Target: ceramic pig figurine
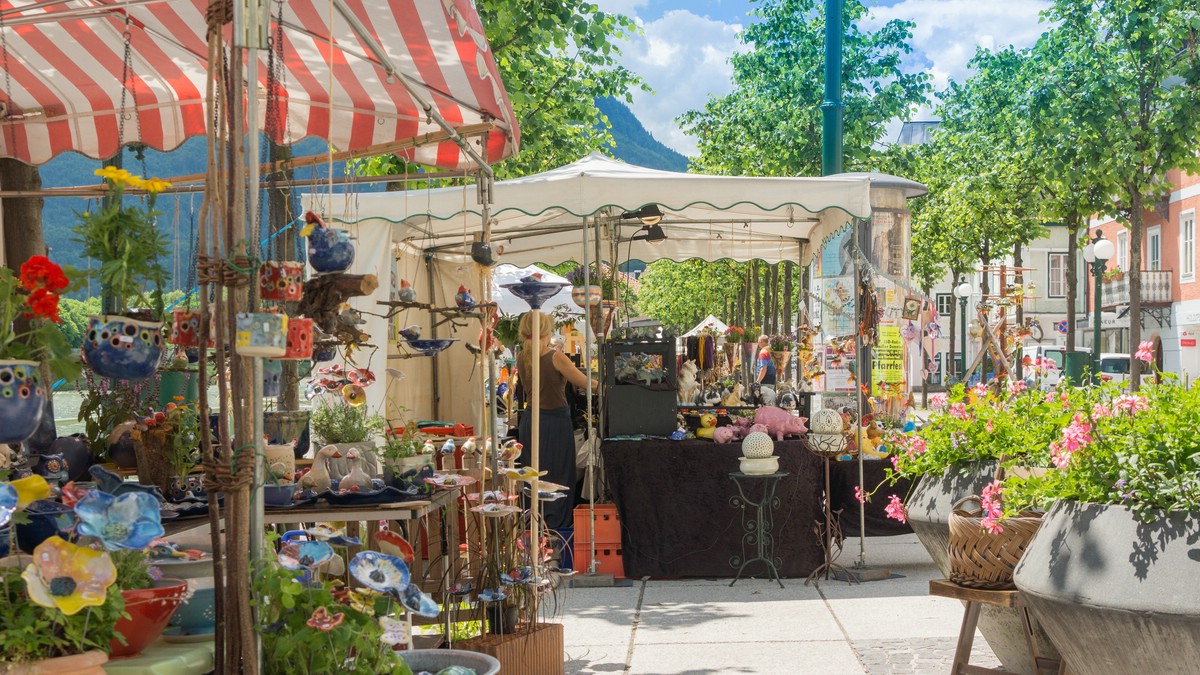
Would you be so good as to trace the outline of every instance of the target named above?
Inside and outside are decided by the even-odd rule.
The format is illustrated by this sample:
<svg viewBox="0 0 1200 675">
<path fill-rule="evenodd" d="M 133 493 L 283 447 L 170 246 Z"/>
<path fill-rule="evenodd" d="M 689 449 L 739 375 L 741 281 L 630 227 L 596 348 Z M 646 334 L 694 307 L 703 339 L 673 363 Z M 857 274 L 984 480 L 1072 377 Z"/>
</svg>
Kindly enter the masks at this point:
<svg viewBox="0 0 1200 675">
<path fill-rule="evenodd" d="M 785 436 L 803 434 L 807 432 L 804 418 L 793 416 L 790 412 L 774 406 L 766 406 L 758 409 L 755 414 L 754 424 L 762 424 L 766 426 L 769 434 L 773 435 L 777 441 L 782 441 Z"/>
<path fill-rule="evenodd" d="M 728 425 L 719 427 L 714 430 L 713 439 L 716 443 L 729 443 L 735 441 L 737 436 L 735 427 L 731 425 Z"/>
</svg>

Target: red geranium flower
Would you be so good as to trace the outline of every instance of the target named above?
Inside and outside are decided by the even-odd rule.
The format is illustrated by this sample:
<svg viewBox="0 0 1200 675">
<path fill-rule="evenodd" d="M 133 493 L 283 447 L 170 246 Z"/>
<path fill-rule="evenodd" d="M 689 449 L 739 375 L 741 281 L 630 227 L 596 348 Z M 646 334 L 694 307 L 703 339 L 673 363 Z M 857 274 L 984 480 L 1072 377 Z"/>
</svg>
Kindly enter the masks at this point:
<svg viewBox="0 0 1200 675">
<path fill-rule="evenodd" d="M 45 256 L 34 256 L 20 266 L 21 283 L 26 290 L 33 291 L 44 289 L 54 293 L 58 293 L 64 290 L 69 286 L 69 282 L 62 269 Z"/>
<path fill-rule="evenodd" d="M 36 288 L 26 301 L 32 312 L 25 312 L 26 318 L 36 317 L 48 319 L 56 323 L 62 323 L 59 314 L 59 296 L 45 288 Z"/>
</svg>

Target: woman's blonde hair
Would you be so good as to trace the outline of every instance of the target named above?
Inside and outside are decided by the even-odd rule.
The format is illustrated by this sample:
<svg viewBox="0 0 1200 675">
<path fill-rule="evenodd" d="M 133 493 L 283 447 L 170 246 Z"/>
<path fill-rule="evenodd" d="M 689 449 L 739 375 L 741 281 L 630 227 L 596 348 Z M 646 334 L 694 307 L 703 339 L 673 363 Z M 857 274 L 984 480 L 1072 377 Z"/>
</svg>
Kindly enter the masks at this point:
<svg viewBox="0 0 1200 675">
<path fill-rule="evenodd" d="M 554 321 L 550 316 L 537 310 L 531 310 L 522 315 L 519 325 L 519 333 L 522 343 L 531 343 L 533 339 L 533 324 L 534 314 L 538 315 L 540 332 L 540 341 L 542 345 L 548 346 L 550 338 L 554 328 Z"/>
</svg>

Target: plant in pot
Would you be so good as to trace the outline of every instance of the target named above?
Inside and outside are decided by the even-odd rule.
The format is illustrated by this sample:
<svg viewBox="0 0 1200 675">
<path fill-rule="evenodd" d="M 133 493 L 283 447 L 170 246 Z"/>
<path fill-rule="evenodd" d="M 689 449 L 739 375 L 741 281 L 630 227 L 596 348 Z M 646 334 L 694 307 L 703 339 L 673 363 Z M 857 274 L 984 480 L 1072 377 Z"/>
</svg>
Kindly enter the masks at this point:
<svg viewBox="0 0 1200 675">
<path fill-rule="evenodd" d="M 323 446 L 336 445 L 340 457 L 325 460 L 330 474 L 335 479 L 343 476 L 351 469 L 345 457 L 350 449 L 357 449 L 363 459 L 367 473 L 372 476 L 379 473 L 375 454 L 374 439 L 381 435 L 387 426 L 384 419 L 377 414 L 369 413 L 365 406 L 351 406 L 339 400 L 323 400 L 314 406 L 310 414 L 311 430 Z"/>
<path fill-rule="evenodd" d="M 193 468 L 199 464 L 200 426 L 199 405 L 185 403 L 181 396 L 168 403 L 163 411 L 152 411 L 136 423 L 131 433 L 137 455 L 138 477 L 141 484 L 158 486 L 164 495 L 175 497 L 182 496 L 187 476 Z"/>
<path fill-rule="evenodd" d="M 103 179 L 109 191 L 97 210 L 82 213 L 75 229 L 76 239 L 83 246 L 82 255 L 97 261 L 100 266 L 90 274 L 98 278 L 106 300 L 105 314 L 90 317 L 82 349 L 84 360 L 91 369 L 102 376 L 122 380 L 144 380 L 156 371 L 161 360 L 163 344 L 162 326 L 163 310 L 162 290 L 167 274 L 162 262 L 170 253 L 169 242 L 165 233 L 156 227 L 155 201 L 159 192 L 170 187 L 169 183 L 156 179 L 143 179 L 119 168 L 109 166 L 94 172 Z M 147 194 L 144 204 L 127 203 L 124 192 L 130 188 L 142 190 Z M 151 308 L 134 311 L 130 307 Z"/>
<path fill-rule="evenodd" d="M 953 575 L 948 554 L 950 543 L 950 518 L 954 505 L 970 495 L 980 495 L 997 476 L 1002 460 L 1008 472 L 1020 472 L 1049 464 L 1046 449 L 1072 415 L 1079 392 L 1054 392 L 1050 395 L 1025 388 L 1021 381 L 999 392 L 978 385 L 969 389 L 959 385 L 946 394 L 932 396 L 930 421 L 916 434 L 888 433 L 886 444 L 892 454 L 892 467 L 884 481 L 894 486 L 903 479 L 914 481 L 909 495 L 888 494 L 887 515 L 909 523 L 945 578 Z M 1016 610 L 984 606 L 978 628 L 1007 670 L 1019 673 L 1030 672 L 1023 619 Z M 1039 634 L 1039 653 L 1053 657 L 1055 652 L 1048 638 Z M 863 497 L 869 499 L 882 485 Z"/>
<path fill-rule="evenodd" d="M 566 277 L 572 286 L 572 300 L 577 306 L 586 309 L 599 303 L 603 296 L 603 285 L 595 271 L 594 266 L 588 273 L 585 285 L 585 270 L 584 266 L 578 266 Z"/>
<path fill-rule="evenodd" d="M 80 372 L 60 327 L 59 294 L 68 288 L 69 282 L 62 269 L 44 256 L 35 256 L 21 265 L 19 276 L 7 268 L 0 268 L 0 398 L 0 444 L 21 443 L 38 429 L 47 395 L 46 385 L 39 374 L 40 364 L 45 363 L 54 378 L 73 378 Z"/>
<path fill-rule="evenodd" d="M 378 451 L 384 464 L 384 474 L 386 483 L 402 489 L 408 484 L 400 478 L 411 471 L 418 471 L 423 467 L 433 465 L 434 456 L 422 452 L 426 439 L 420 432 L 415 422 L 403 418 L 404 408 L 399 408 L 397 412 L 398 417 L 389 422 L 389 427 L 384 434 L 383 445 Z"/>
<path fill-rule="evenodd" d="M 89 369 L 83 371 L 83 381 L 76 387 L 82 397 L 77 418 L 84 426 L 84 434 L 90 446 L 93 459 L 110 461 L 120 468 L 133 468 L 137 466 L 137 458 L 132 433 L 133 427 L 146 406 L 145 401 L 152 397 L 157 397 L 155 379 L 151 378 L 135 382 L 121 382 L 98 376 Z"/>
<path fill-rule="evenodd" d="M 1086 675 L 1139 672 L 1176 673 L 1193 672 L 1200 657 L 1200 590 L 1195 583 L 1196 545 L 1200 538 L 1200 448 L 1195 431 L 1200 422 L 1200 390 L 1183 386 L 1169 374 L 1158 384 L 1145 384 L 1138 393 L 1130 393 L 1114 384 L 1080 391 L 1073 414 L 1059 425 L 1059 435 L 1049 444 L 1050 470 L 1030 475 L 1011 474 L 995 488 L 1003 516 L 996 525 L 1005 528 L 1006 518 L 1027 508 L 1047 508 L 1043 524 L 1013 573 L 1016 585 L 1074 672 Z"/>
</svg>

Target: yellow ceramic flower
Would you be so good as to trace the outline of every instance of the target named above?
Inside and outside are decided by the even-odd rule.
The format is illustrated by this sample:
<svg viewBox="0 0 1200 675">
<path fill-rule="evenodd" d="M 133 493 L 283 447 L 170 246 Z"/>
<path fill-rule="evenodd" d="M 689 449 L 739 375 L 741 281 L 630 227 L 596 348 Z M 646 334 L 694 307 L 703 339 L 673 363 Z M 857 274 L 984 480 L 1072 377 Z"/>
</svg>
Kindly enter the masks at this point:
<svg viewBox="0 0 1200 675">
<path fill-rule="evenodd" d="M 42 475 L 33 474 L 25 478 L 11 481 L 10 485 L 16 489 L 18 497 L 16 510 L 22 510 L 34 501 L 50 497 L 50 486 Z"/>
<path fill-rule="evenodd" d="M 113 166 L 108 166 L 94 171 L 94 175 L 99 176 L 116 184 L 124 185 L 129 183 L 131 178 L 135 178 L 132 174 L 126 170 Z"/>
<path fill-rule="evenodd" d="M 52 608 L 56 607 L 66 615 L 74 615 L 85 607 L 103 605 L 106 599 L 108 588 L 116 581 L 116 569 L 108 553 L 72 544 L 56 536 L 51 536 L 34 549 L 34 563 L 27 566 L 22 574 L 31 600 L 40 605 Z"/>
</svg>

